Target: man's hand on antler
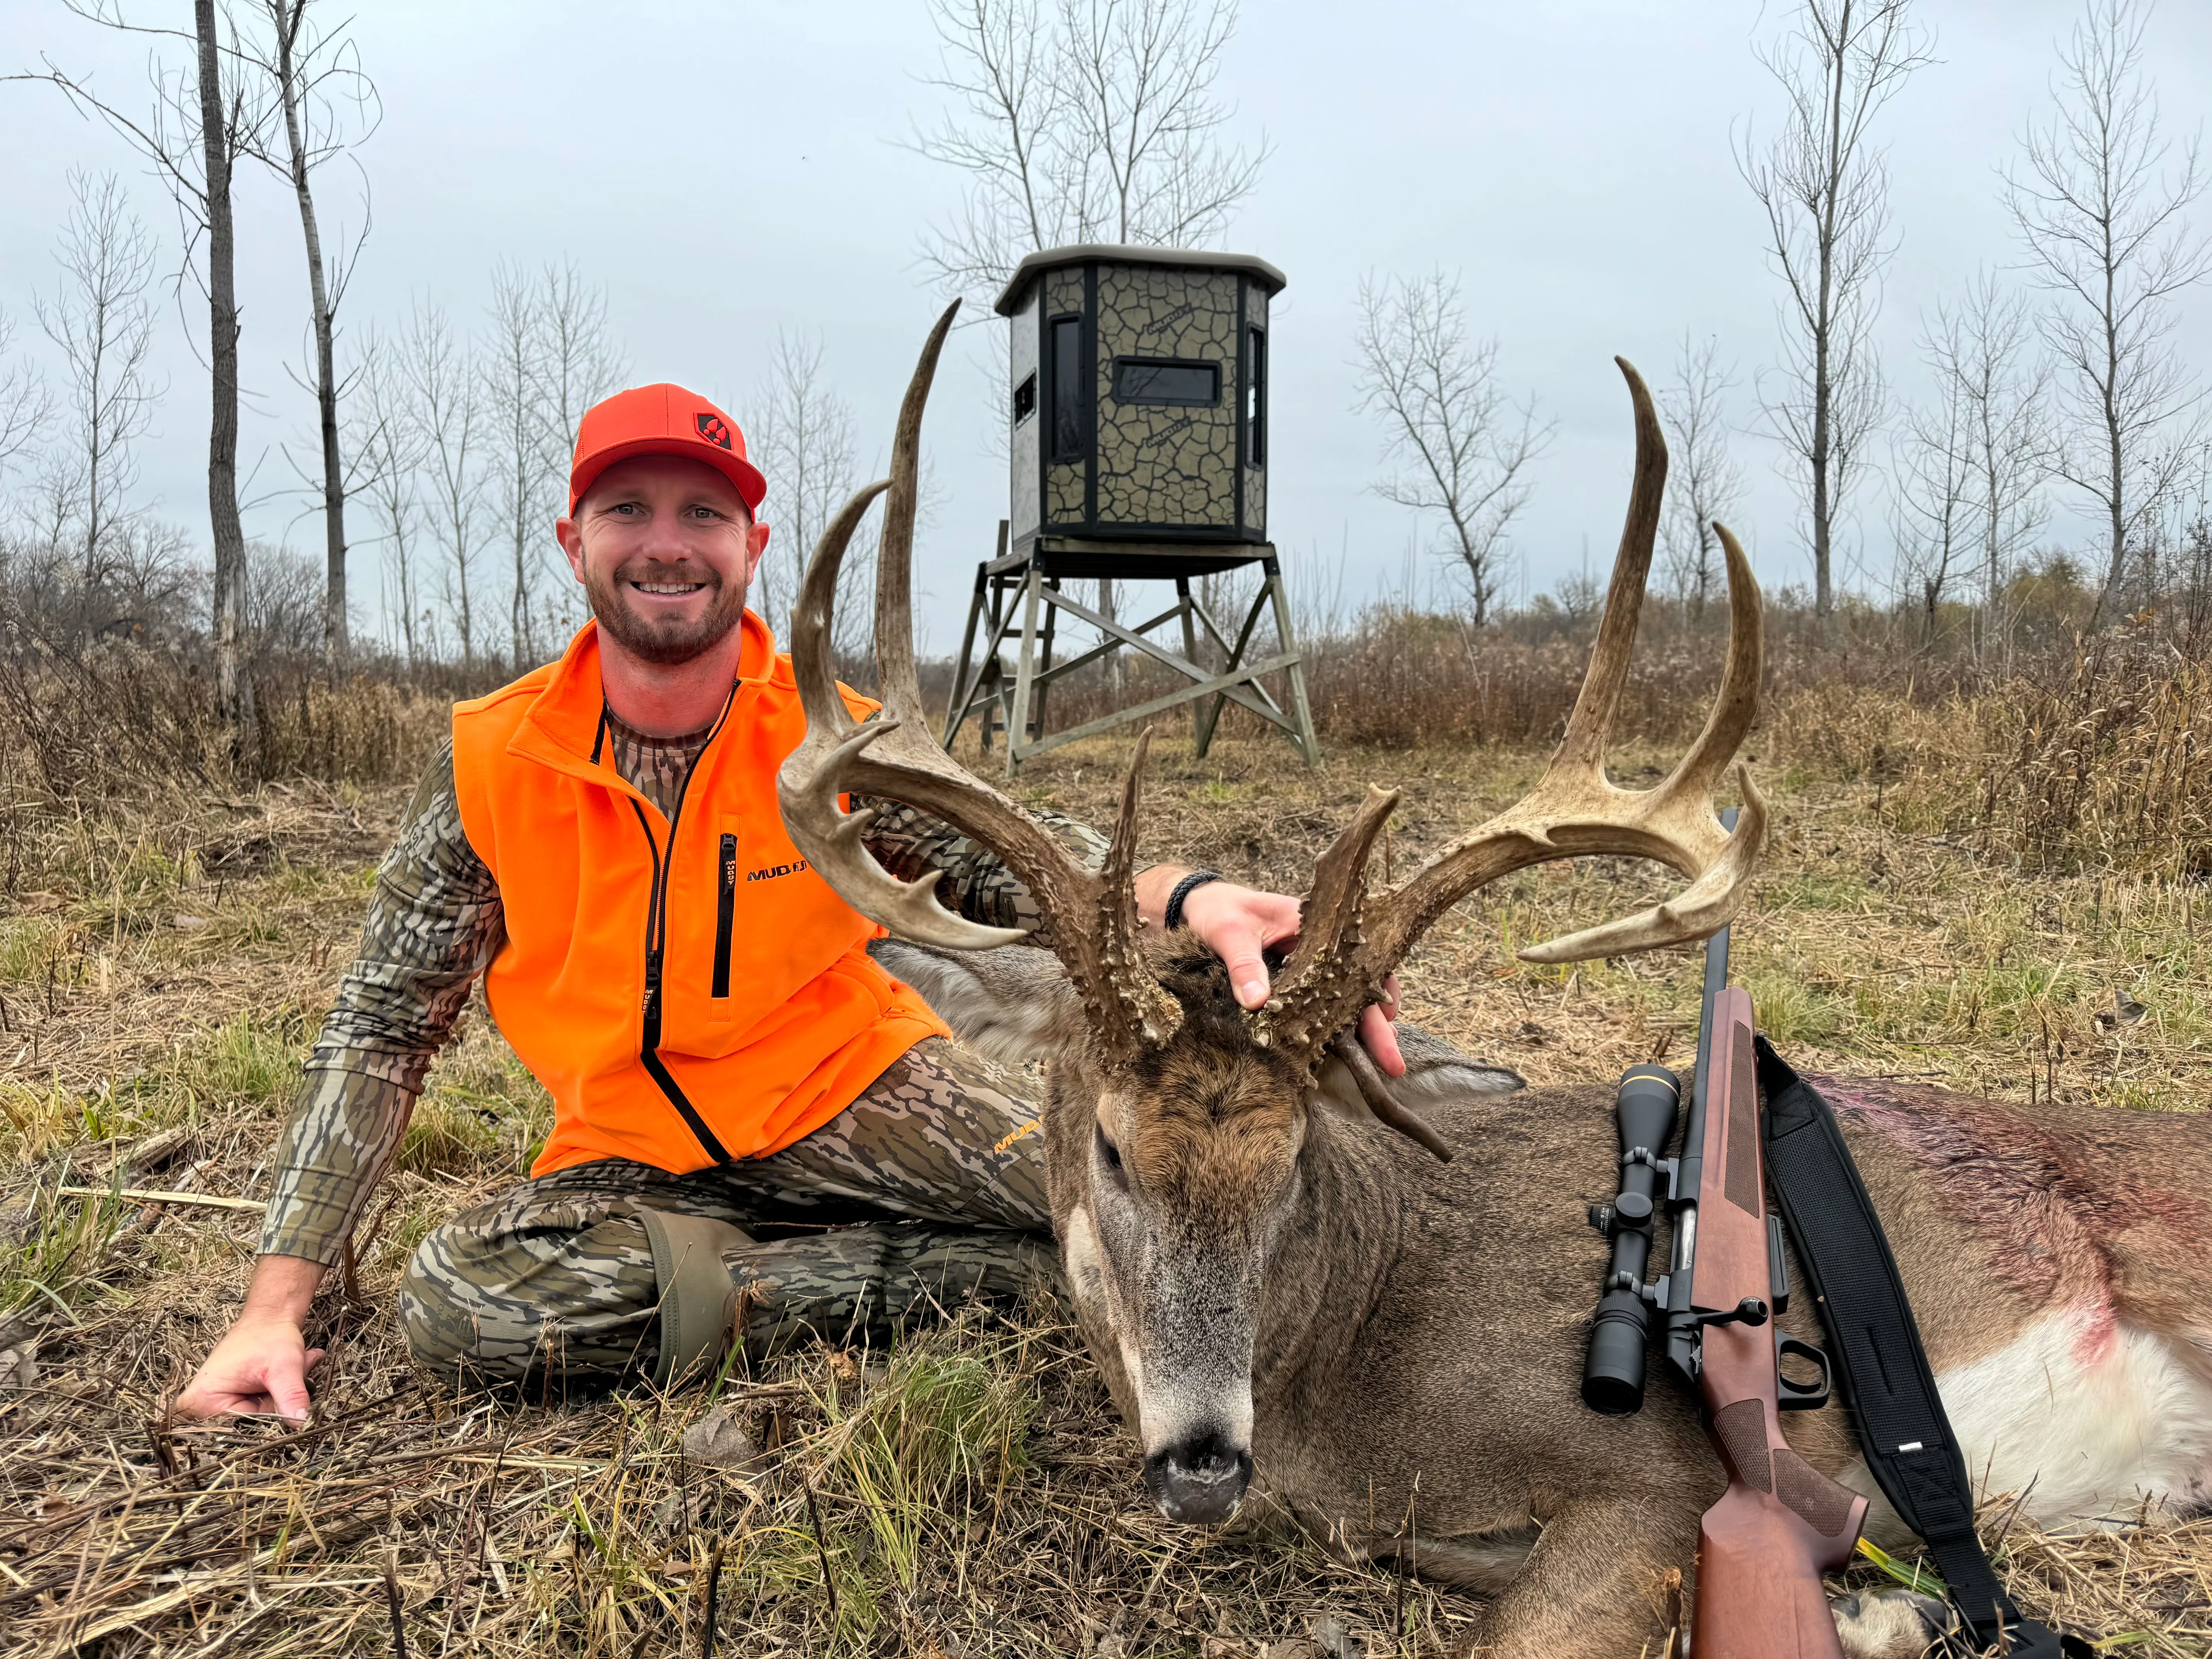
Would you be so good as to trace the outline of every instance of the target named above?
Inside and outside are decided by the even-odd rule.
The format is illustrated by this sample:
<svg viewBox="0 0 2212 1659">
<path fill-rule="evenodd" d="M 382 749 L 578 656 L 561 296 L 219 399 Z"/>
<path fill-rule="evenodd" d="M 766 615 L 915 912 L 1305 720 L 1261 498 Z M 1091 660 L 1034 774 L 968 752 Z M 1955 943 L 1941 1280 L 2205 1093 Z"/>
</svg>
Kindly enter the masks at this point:
<svg viewBox="0 0 2212 1659">
<path fill-rule="evenodd" d="M 1249 1010 L 1262 1006 L 1271 993 L 1266 951 L 1294 944 L 1299 933 L 1300 902 L 1296 896 L 1255 890 L 1218 878 L 1192 889 L 1185 897 L 1181 915 L 1183 927 L 1224 960 L 1237 1003 Z M 1363 1046 L 1386 1076 L 1401 1077 L 1407 1072 L 1395 1032 L 1400 986 L 1395 973 L 1384 979 L 1382 1000 L 1361 1011 L 1358 1031 Z M 1166 907 L 1176 884 L 1191 872 L 1186 866 L 1162 863 L 1138 873 L 1134 886 L 1139 914 L 1147 927 L 1164 927 Z"/>
</svg>

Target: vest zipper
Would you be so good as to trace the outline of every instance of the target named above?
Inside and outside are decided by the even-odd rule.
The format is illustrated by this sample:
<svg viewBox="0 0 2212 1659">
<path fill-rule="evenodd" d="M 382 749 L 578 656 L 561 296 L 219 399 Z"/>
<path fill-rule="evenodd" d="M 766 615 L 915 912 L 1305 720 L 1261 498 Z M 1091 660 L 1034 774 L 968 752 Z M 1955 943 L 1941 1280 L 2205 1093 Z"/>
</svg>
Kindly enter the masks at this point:
<svg viewBox="0 0 2212 1659">
<path fill-rule="evenodd" d="M 726 832 L 720 836 L 719 859 L 719 884 L 716 933 L 711 994 L 714 999 L 726 999 L 729 994 L 729 977 L 737 869 L 737 836 Z"/>
<path fill-rule="evenodd" d="M 690 785 L 735 701 L 734 686 L 732 696 L 686 773 L 669 820 L 669 837 L 665 856 L 639 802 L 634 797 L 630 802 L 653 859 L 653 874 L 648 908 L 641 1060 L 650 1076 L 684 1119 L 702 1147 L 717 1164 L 734 1160 L 693 1106 L 659 1054 L 662 1021 L 662 994 L 666 927 L 667 883 L 674 863 L 675 839 Z"/>
</svg>

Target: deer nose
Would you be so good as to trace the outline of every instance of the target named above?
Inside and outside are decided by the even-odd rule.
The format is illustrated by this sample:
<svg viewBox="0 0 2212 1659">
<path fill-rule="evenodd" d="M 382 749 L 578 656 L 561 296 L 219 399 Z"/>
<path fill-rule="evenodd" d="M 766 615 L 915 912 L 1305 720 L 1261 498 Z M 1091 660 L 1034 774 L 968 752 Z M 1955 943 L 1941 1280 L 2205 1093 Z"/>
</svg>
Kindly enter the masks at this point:
<svg viewBox="0 0 2212 1659">
<path fill-rule="evenodd" d="M 1216 1526 L 1234 1516 L 1250 1481 L 1254 1464 L 1249 1449 L 1234 1445 L 1217 1431 L 1181 1440 L 1146 1456 L 1144 1472 L 1146 1486 L 1164 1517 L 1177 1523 Z"/>
</svg>

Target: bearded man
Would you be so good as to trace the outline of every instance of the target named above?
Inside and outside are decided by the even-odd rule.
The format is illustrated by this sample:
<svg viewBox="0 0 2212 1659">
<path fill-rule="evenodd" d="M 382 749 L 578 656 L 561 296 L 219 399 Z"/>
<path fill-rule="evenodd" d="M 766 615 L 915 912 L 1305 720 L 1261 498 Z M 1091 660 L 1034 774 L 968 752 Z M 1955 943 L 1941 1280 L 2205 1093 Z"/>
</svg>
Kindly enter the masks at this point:
<svg viewBox="0 0 2212 1659">
<path fill-rule="evenodd" d="M 431 1230 L 411 1255 L 399 1297 L 400 1322 L 416 1358 L 447 1376 L 562 1394 L 646 1378 L 664 1385 L 723 1362 L 734 1345 L 758 1356 L 807 1334 L 882 1343 L 906 1322 L 975 1298 L 1004 1303 L 1054 1269 L 1035 1085 L 960 1049 L 921 998 L 870 958 L 874 927 L 840 900 L 795 851 L 777 811 L 776 773 L 805 727 L 790 664 L 744 601 L 770 535 L 755 515 L 768 489 L 733 420 L 692 392 L 666 383 L 623 392 L 581 420 L 558 538 L 593 613 L 558 661 L 461 705 L 379 872 L 361 949 L 324 1026 L 274 1158 L 275 1182 L 246 1306 L 178 1401 L 182 1413 L 307 1412 L 306 1314 L 395 1157 L 428 1069 L 483 974 L 491 1017 L 554 1102 L 553 1129 L 521 1185 Z M 1246 1006 L 1268 994 L 1263 951 L 1295 936 L 1298 902 L 1170 864 L 1139 876 L 1139 911 L 1150 927 L 1184 927 L 1223 957 Z M 867 848 L 903 879 L 939 871 L 946 899 L 975 921 L 1034 928 L 1041 920 L 1027 893 L 994 856 L 915 810 L 883 802 Z M 1386 1072 L 1403 1073 L 1385 1007 L 1368 1010 L 1361 1031 Z M 1095 858 L 1103 839 L 1063 819 L 1056 830 Z"/>
</svg>

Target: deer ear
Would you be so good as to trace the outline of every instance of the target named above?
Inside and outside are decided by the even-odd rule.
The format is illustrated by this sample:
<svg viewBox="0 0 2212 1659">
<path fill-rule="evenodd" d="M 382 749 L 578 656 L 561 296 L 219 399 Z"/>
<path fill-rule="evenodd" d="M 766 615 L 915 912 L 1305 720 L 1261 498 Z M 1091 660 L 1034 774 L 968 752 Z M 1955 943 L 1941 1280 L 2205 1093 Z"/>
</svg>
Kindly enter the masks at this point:
<svg viewBox="0 0 2212 1659">
<path fill-rule="evenodd" d="M 1516 1072 L 1477 1061 L 1443 1039 L 1402 1021 L 1397 1027 L 1400 1047 L 1407 1068 L 1404 1077 L 1386 1080 L 1390 1095 L 1403 1106 L 1415 1111 L 1471 1095 L 1512 1092 L 1525 1087 L 1525 1081 Z M 1315 1087 L 1309 1097 L 1310 1109 L 1330 1110 L 1364 1123 L 1373 1122 L 1373 1113 L 1364 1101 L 1346 1063 L 1331 1053 L 1318 1068 Z"/>
<path fill-rule="evenodd" d="M 1083 1006 L 1059 960 L 1050 951 L 1012 945 L 981 951 L 951 951 L 885 937 L 870 943 L 869 954 L 888 972 L 918 992 L 963 1042 L 988 1059 L 1009 1066 L 1042 1061 L 1081 1042 L 1085 1030 Z"/>
</svg>

